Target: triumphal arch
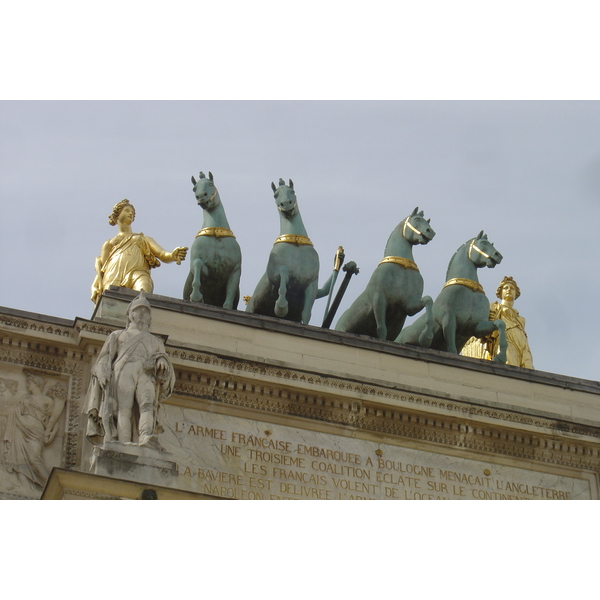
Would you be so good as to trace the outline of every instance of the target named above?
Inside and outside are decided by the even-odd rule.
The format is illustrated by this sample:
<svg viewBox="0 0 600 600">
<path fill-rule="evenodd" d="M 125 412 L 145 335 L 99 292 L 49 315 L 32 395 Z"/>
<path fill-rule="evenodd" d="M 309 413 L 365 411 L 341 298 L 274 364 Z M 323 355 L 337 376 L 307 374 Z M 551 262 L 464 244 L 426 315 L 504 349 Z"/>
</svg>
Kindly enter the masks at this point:
<svg viewBox="0 0 600 600">
<path fill-rule="evenodd" d="M 2 436 L 1 498 L 396 499 L 598 499 L 600 492 L 600 383 L 351 334 L 112 286 L 102 294 L 90 318 L 62 319 L 5 308 L 0 309 L 0 432 Z M 125 376 L 102 370 L 102 357 L 113 351 L 113 363 L 131 378 L 137 360 L 146 374 L 132 411 L 124 410 L 118 390 L 125 385 Z M 128 421 L 119 427 L 119 408 Z M 89 402 L 95 393 L 104 402 Z"/>
</svg>

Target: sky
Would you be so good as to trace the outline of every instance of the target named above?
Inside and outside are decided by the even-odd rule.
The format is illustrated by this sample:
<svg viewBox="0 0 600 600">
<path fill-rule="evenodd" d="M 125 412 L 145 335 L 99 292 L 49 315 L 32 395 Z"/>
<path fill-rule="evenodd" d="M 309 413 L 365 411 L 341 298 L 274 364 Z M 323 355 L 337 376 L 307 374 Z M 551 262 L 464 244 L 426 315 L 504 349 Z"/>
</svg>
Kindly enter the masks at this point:
<svg viewBox="0 0 600 600">
<path fill-rule="evenodd" d="M 424 279 L 424 293 L 436 298 L 444 282 L 448 262 L 459 246 L 483 229 L 505 258 L 496 268 L 477 271 L 490 302 L 502 277 L 514 276 L 523 293 L 514 306 L 524 318 L 536 369 L 591 380 L 599 379 L 600 350 L 593 335 L 600 289 L 597 266 L 600 249 L 600 103 L 590 101 L 339 101 L 5 101 L 0 103 L 0 200 L 5 217 L 1 225 L 0 305 L 69 319 L 91 317 L 94 307 L 89 297 L 95 259 L 103 243 L 116 233 L 106 220 L 115 203 L 127 197 L 137 210 L 133 229 L 151 236 L 166 249 L 191 245 L 203 219 L 192 190 L 191 175 L 212 172 L 231 226 L 242 249 L 241 295 L 251 295 L 266 267 L 270 249 L 279 232 L 279 219 L 270 184 L 281 178 L 293 180 L 303 221 L 321 259 L 320 285 L 330 276 L 336 247 L 343 245 L 347 260 L 356 261 L 361 272 L 353 278 L 333 323 L 365 287 L 395 226 L 419 206 L 438 235 L 426 246 L 416 246 L 413 253 Z M 164 264 L 152 272 L 156 294 L 180 298 L 189 267 L 189 260 L 180 265 Z M 321 325 L 326 298 L 315 301 L 311 325 Z"/>
</svg>

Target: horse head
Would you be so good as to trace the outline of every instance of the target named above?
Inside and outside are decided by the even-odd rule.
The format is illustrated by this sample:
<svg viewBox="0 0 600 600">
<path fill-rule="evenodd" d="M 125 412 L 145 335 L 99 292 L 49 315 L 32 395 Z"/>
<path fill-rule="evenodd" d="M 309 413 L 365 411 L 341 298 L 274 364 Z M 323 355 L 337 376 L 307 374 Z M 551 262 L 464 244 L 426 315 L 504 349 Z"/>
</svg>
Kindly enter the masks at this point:
<svg viewBox="0 0 600 600">
<path fill-rule="evenodd" d="M 423 211 L 419 211 L 417 206 L 410 215 L 401 223 L 402 233 L 403 237 L 412 245 L 421 244 L 426 244 L 434 238 L 435 232 L 430 225 L 430 219 L 425 219 Z"/>
<path fill-rule="evenodd" d="M 274 193 L 276 204 L 282 216 L 288 219 L 298 214 L 297 199 L 295 194 L 293 181 L 289 179 L 289 185 L 285 184 L 284 180 L 280 178 L 278 187 L 272 182 L 271 186 Z"/>
<path fill-rule="evenodd" d="M 467 255 L 470 261 L 477 267 L 484 267 L 493 268 L 500 263 L 503 257 L 495 248 L 493 244 L 489 241 L 487 236 L 482 230 L 477 237 L 467 242 Z"/>
<path fill-rule="evenodd" d="M 220 199 L 217 188 L 215 187 L 212 173 L 209 171 L 209 179 L 206 178 L 203 172 L 200 172 L 198 181 L 192 175 L 191 180 L 193 184 L 193 189 L 198 203 L 202 209 L 209 211 L 214 210 L 220 203 Z"/>
</svg>

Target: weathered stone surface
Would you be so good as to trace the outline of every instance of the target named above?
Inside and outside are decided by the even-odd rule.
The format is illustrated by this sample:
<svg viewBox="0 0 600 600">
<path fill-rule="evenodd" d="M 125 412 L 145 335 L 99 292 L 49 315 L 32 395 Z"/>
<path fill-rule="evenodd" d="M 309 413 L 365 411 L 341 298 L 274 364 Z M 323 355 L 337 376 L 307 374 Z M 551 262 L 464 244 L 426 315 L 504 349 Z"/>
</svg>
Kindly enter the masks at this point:
<svg viewBox="0 0 600 600">
<path fill-rule="evenodd" d="M 172 451 L 179 473 L 178 488 L 229 498 L 249 499 L 589 499 L 596 496 L 594 477 L 557 475 L 533 468 L 518 467 L 499 457 L 487 461 L 475 460 L 455 452 L 442 453 L 266 423 L 187 409 L 168 408 L 168 430 L 162 438 L 164 444 Z"/>
<path fill-rule="evenodd" d="M 172 461 L 169 453 L 139 446 L 124 445 L 117 442 L 109 442 L 103 447 L 93 447 L 90 468 L 91 473 L 125 480 L 170 487 L 178 488 L 176 463 Z"/>
<path fill-rule="evenodd" d="M 176 375 L 174 390 L 161 406 L 159 443 L 163 450 L 140 450 L 133 446 L 104 446 L 98 473 L 89 473 L 94 448 L 85 435 L 84 402 L 92 367 L 109 335 L 126 324 L 125 310 L 136 294 L 126 289 L 105 291 L 92 319 L 62 320 L 12 309 L 0 309 L 0 377 L 9 382 L 0 401 L 0 432 L 4 440 L 10 409 L 26 391 L 24 370 L 33 369 L 48 383 L 65 385 L 65 404 L 54 441 L 42 447 L 41 458 L 49 473 L 54 466 L 83 477 L 60 488 L 73 490 L 73 497 L 99 497 L 100 482 L 121 482 L 122 497 L 137 497 L 145 487 L 172 490 L 174 495 L 244 498 L 281 497 L 444 497 L 599 498 L 600 462 L 600 383 L 510 366 L 308 326 L 277 319 L 151 295 L 152 334 L 162 339 Z M 0 464 L 0 498 L 39 498 L 41 493 L 10 490 L 15 478 Z M 10 388 L 15 378 L 18 383 L 14 397 Z"/>
</svg>

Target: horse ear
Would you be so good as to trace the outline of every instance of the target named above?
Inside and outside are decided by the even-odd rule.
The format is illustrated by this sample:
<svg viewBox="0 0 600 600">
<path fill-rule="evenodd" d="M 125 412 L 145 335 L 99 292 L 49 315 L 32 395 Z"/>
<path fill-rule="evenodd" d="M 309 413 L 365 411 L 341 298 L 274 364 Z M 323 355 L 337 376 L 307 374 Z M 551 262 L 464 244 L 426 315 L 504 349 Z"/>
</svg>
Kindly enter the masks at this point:
<svg viewBox="0 0 600 600">
<path fill-rule="evenodd" d="M 276 192 L 277 189 L 274 183 L 272 181 L 271 185 L 273 192 Z"/>
<path fill-rule="evenodd" d="M 194 176 L 193 177 L 192 175 L 191 180 L 194 186 L 198 183 L 197 182 Z"/>
<path fill-rule="evenodd" d="M 290 178 L 289 181 L 289 186 L 292 190 L 294 189 L 294 185 L 292 180 Z"/>
<path fill-rule="evenodd" d="M 476 239 L 480 239 L 483 238 L 484 234 L 484 232 L 485 231 L 481 230 Z"/>
<path fill-rule="evenodd" d="M 211 172 L 209 170 L 209 178 L 211 182 L 214 182 L 213 176 Z"/>
<path fill-rule="evenodd" d="M 411 216 L 415 216 L 417 214 L 418 210 L 418 206 L 416 207 L 415 208 L 412 213 Z"/>
<path fill-rule="evenodd" d="M 431 218 L 427 219 L 427 223 L 430 223 L 430 219 Z"/>
</svg>

